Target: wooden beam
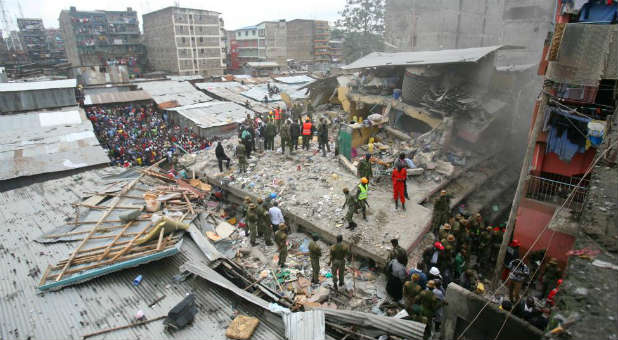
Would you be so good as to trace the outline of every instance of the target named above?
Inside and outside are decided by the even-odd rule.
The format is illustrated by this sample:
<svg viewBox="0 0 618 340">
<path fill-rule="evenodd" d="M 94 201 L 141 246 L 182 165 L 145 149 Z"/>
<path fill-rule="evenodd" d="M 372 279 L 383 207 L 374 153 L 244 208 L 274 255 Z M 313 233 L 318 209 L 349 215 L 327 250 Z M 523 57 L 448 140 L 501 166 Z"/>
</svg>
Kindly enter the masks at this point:
<svg viewBox="0 0 618 340">
<path fill-rule="evenodd" d="M 165 231 L 164 228 L 161 228 L 159 235 L 158 241 L 156 249 L 159 250 L 161 249 L 162 241 L 163 241 L 164 231 Z"/>
<path fill-rule="evenodd" d="M 106 212 L 100 217 L 99 222 L 95 225 L 84 239 L 80 243 L 66 263 L 62 270 L 57 276 L 56 281 L 60 281 L 67 270 L 70 266 L 72 261 L 77 255 L 79 251 L 86 243 L 89 239 L 96 231 L 101 222 L 105 220 L 122 199 L 123 198 L 119 196 L 114 198 L 112 203 Z M 118 195 L 124 195 L 145 175 L 141 174 L 126 186 Z M 165 159 L 161 159 L 161 160 L 154 164 L 152 167 L 161 163 Z"/>
<path fill-rule="evenodd" d="M 187 203 L 192 216 L 195 216 L 195 212 L 193 208 L 192 204 L 185 193 L 183 191 L 182 195 L 185 200 Z"/>
<path fill-rule="evenodd" d="M 114 331 L 128 328 L 147 324 L 156 321 L 163 319 L 167 317 L 167 315 L 164 315 L 151 319 L 133 323 L 122 326 L 111 328 L 105 329 L 95 332 L 86 334 L 82 336 L 82 339 L 86 339 L 86 338 L 107 333 Z"/>
<path fill-rule="evenodd" d="M 129 221 L 124 227 L 119 234 L 117 234 L 110 244 L 107 247 L 98 259 L 98 261 L 100 261 L 109 253 L 111 249 L 118 240 L 124 233 L 134 222 L 135 221 Z"/>
<path fill-rule="evenodd" d="M 119 252 L 112 260 L 113 261 L 117 259 L 121 256 L 128 252 L 133 245 L 135 241 L 149 229 L 154 223 L 150 223 L 145 227 L 136 235 L 130 241 L 124 248 L 124 249 Z"/>
</svg>

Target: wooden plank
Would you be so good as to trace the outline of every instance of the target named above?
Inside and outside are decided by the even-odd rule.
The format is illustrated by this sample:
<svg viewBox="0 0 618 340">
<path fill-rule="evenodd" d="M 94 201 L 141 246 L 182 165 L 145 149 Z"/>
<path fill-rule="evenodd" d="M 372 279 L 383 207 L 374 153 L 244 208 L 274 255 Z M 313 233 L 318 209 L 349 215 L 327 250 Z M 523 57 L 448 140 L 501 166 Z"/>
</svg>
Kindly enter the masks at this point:
<svg viewBox="0 0 618 340">
<path fill-rule="evenodd" d="M 100 218 L 98 223 L 94 226 L 90 232 L 80 243 L 71 256 L 58 276 L 57 275 L 56 281 L 60 280 L 71 264 L 72 259 L 76 257 L 80 249 L 85 245 L 88 240 L 96 231 L 101 222 L 105 220 L 110 214 L 113 210 L 116 205 L 121 201 L 122 197 L 119 196 L 114 198 L 112 203 L 109 208 Z M 119 194 L 122 195 L 127 193 L 143 176 L 142 174 L 127 185 Z M 154 164 L 152 167 L 161 163 L 165 159 L 161 159 L 161 160 Z"/>
<path fill-rule="evenodd" d="M 182 195 L 184 199 L 187 203 L 192 216 L 195 216 L 195 212 L 193 208 L 192 204 L 185 193 L 183 191 Z"/>
<path fill-rule="evenodd" d="M 164 228 L 161 228 L 159 235 L 158 241 L 156 249 L 159 250 L 161 249 L 162 242 L 163 240 L 164 232 Z"/>
<path fill-rule="evenodd" d="M 98 261 L 102 260 L 110 251 L 111 249 L 118 240 L 124 233 L 134 222 L 135 221 L 129 221 L 124 227 L 119 234 L 117 234 L 115 238 L 112 241 L 107 247 L 104 251 L 102 255 L 99 257 Z"/>
<path fill-rule="evenodd" d="M 167 315 L 163 315 L 155 318 L 143 321 L 133 323 L 122 326 L 111 328 L 106 329 L 91 333 L 85 334 L 82 337 L 82 339 L 86 339 L 86 338 L 107 333 L 114 331 L 128 328 L 147 324 L 156 321 L 163 319 L 167 317 Z"/>
<path fill-rule="evenodd" d="M 140 232 L 135 235 L 133 239 L 131 239 L 129 243 L 125 246 L 123 250 L 117 254 L 113 259 L 112 257 L 112 261 L 114 261 L 124 254 L 128 251 L 130 250 L 136 240 L 148 230 L 155 223 L 151 223 L 145 226 Z"/>
<path fill-rule="evenodd" d="M 85 207 L 90 209 L 101 210 L 109 209 L 109 207 L 107 206 L 103 206 L 89 205 L 81 203 L 75 203 L 71 204 L 74 206 L 78 206 Z M 115 206 L 114 209 L 133 210 L 138 210 L 142 208 L 142 206 Z M 116 198 L 121 197 L 119 198 L 124 198 L 127 196 L 116 196 Z"/>
<path fill-rule="evenodd" d="M 51 264 L 50 266 L 49 264 L 43 275 L 39 283 L 39 286 L 43 285 L 43 283 L 47 281 L 47 278 L 52 268 Z"/>
</svg>

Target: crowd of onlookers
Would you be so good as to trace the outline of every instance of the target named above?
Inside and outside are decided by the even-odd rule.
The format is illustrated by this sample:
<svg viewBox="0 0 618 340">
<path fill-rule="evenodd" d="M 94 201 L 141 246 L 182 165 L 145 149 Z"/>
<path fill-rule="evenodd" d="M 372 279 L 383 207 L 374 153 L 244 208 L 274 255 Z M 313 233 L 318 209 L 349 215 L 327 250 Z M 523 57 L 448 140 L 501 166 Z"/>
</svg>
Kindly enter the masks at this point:
<svg viewBox="0 0 618 340">
<path fill-rule="evenodd" d="M 149 165 L 165 157 L 170 161 L 180 156 L 183 150 L 187 152 L 194 152 L 211 146 L 211 141 L 200 137 L 186 129 L 182 129 L 171 122 L 167 114 L 158 110 L 154 104 L 141 105 L 131 104 L 123 104 L 119 105 L 91 106 L 86 108 L 86 112 L 93 125 L 96 134 L 101 145 L 108 150 L 112 164 L 127 167 L 134 165 Z"/>
</svg>

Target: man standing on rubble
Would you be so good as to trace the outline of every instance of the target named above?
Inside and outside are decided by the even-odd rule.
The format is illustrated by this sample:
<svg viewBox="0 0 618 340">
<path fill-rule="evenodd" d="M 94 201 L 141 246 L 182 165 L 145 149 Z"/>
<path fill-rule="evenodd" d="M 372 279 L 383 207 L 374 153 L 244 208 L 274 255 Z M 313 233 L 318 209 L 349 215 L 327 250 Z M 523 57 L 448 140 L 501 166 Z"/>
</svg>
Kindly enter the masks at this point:
<svg viewBox="0 0 618 340">
<path fill-rule="evenodd" d="M 302 131 L 303 149 L 309 151 L 310 147 L 310 141 L 313 135 L 314 129 L 313 125 L 310 119 L 308 117 L 302 127 Z"/>
<path fill-rule="evenodd" d="M 250 203 L 247 212 L 246 221 L 247 225 L 250 235 L 250 242 L 252 246 L 255 246 L 256 244 L 257 227 L 258 217 L 256 210 L 256 208 L 257 208 L 255 203 Z"/>
<path fill-rule="evenodd" d="M 351 195 L 348 188 L 344 188 L 343 191 L 345 198 L 345 202 L 341 209 L 344 209 L 347 205 L 348 209 L 345 218 L 348 225 L 345 229 L 349 229 L 353 230 L 355 229 L 357 225 L 356 224 L 353 220 L 353 214 L 356 212 L 357 208 L 357 202 L 355 198 Z"/>
<path fill-rule="evenodd" d="M 291 149 L 290 130 L 290 125 L 288 120 L 286 120 L 283 124 L 280 129 L 280 142 L 282 150 L 282 154 L 285 154 L 285 148 L 287 144 L 290 153 L 291 153 Z"/>
<path fill-rule="evenodd" d="M 279 258 L 278 265 L 284 268 L 286 260 L 288 251 L 287 250 L 287 227 L 285 223 L 281 223 L 278 227 L 279 230 L 275 233 L 275 242 L 277 245 L 279 253 Z"/>
<path fill-rule="evenodd" d="M 405 212 L 405 183 L 407 179 L 407 175 L 406 168 L 401 164 L 397 164 L 397 166 L 392 172 L 393 191 L 393 195 L 395 203 L 395 209 L 399 209 L 398 208 L 399 199 L 401 202 L 402 208 Z"/>
<path fill-rule="evenodd" d="M 267 125 L 266 123 L 265 132 L 265 149 L 268 150 L 274 150 L 274 140 L 276 133 L 276 127 L 273 122 L 272 119 L 269 119 Z"/>
<path fill-rule="evenodd" d="M 450 195 L 448 195 L 446 190 L 441 190 L 439 198 L 434 202 L 432 222 L 432 228 L 434 235 L 438 236 L 439 229 L 443 224 L 447 223 L 449 218 L 450 202 Z"/>
<path fill-rule="evenodd" d="M 328 126 L 325 118 L 321 118 L 320 124 L 318 128 L 318 136 L 319 148 L 322 152 L 322 156 L 326 157 L 326 154 L 327 150 L 330 154 L 330 148 L 328 134 Z"/>
<path fill-rule="evenodd" d="M 225 159 L 226 163 L 226 169 L 229 169 L 230 163 L 230 158 L 226 155 L 223 147 L 221 142 L 218 142 L 215 150 L 215 154 L 218 162 L 218 165 L 220 172 L 223 172 L 223 162 Z"/>
<path fill-rule="evenodd" d="M 322 251 L 318 243 L 319 237 L 317 233 L 312 233 L 312 240 L 309 245 L 309 252 L 312 269 L 312 283 L 319 284 L 319 277 L 320 267 L 319 262 L 322 252 Z"/>
<path fill-rule="evenodd" d="M 291 124 L 290 125 L 290 136 L 291 140 L 290 151 L 292 151 L 292 146 L 295 152 L 298 148 L 298 141 L 300 134 L 300 126 L 299 121 L 293 120 Z"/>
<path fill-rule="evenodd" d="M 343 241 L 343 235 L 337 235 L 337 243 L 330 248 L 330 256 L 329 265 L 331 265 L 331 269 L 334 287 L 335 291 L 338 291 L 338 286 L 344 286 L 345 266 L 345 260 L 349 255 L 349 248 L 341 242 Z"/>
<path fill-rule="evenodd" d="M 247 162 L 246 158 L 247 156 L 246 151 L 246 147 L 243 143 L 239 143 L 236 148 L 235 152 L 238 159 L 239 169 L 239 173 L 245 173 L 247 169 Z"/>
<path fill-rule="evenodd" d="M 266 212 L 264 208 L 263 199 L 258 197 L 256 201 L 257 205 L 256 210 L 257 219 L 257 223 L 258 237 L 262 237 L 264 235 L 264 231 L 266 227 L 271 227 L 267 224 L 265 225 L 263 224 L 264 220 L 263 217 L 265 212 Z"/>
<path fill-rule="evenodd" d="M 285 221 L 281 210 L 278 206 L 278 202 L 277 201 L 273 201 L 273 206 L 269 209 L 269 213 L 273 230 L 274 231 L 276 231 L 279 225 L 285 223 Z"/>
<path fill-rule="evenodd" d="M 366 154 L 364 160 L 361 160 L 358 165 L 357 169 L 357 173 L 358 177 L 365 178 L 369 179 L 372 178 L 372 172 L 371 161 L 370 163 L 371 156 L 370 154 Z"/>
<path fill-rule="evenodd" d="M 357 207 L 361 210 L 363 217 L 364 220 L 367 221 L 366 213 L 366 209 L 368 206 L 368 201 L 367 203 L 368 195 L 368 179 L 365 177 L 363 177 L 358 185 L 355 197 L 357 201 Z"/>
</svg>

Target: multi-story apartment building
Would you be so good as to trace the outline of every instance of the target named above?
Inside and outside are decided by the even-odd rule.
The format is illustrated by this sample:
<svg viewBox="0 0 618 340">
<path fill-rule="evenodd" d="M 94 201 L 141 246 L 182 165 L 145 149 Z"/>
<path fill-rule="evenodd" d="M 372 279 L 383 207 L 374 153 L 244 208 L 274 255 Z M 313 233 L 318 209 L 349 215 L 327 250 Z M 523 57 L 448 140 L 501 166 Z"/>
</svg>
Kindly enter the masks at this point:
<svg viewBox="0 0 618 340">
<path fill-rule="evenodd" d="M 328 22 L 319 20 L 296 19 L 287 22 L 287 59 L 293 59 L 299 63 L 315 64 L 326 63 L 330 63 L 330 48 L 329 44 L 330 38 L 330 32 Z"/>
<path fill-rule="evenodd" d="M 74 68 L 84 67 L 99 66 L 104 70 L 107 66 L 112 66 L 125 65 L 130 75 L 140 74 L 146 61 L 145 49 L 141 42 L 137 13 L 129 7 L 126 11 L 78 11 L 74 6 L 68 10 L 63 10 L 60 15 L 59 20 L 68 60 Z"/>
<path fill-rule="evenodd" d="M 168 72 L 183 75 L 200 74 L 206 76 L 215 76 L 222 75 L 225 68 L 225 34 L 220 13 L 206 10 L 175 7 L 169 7 L 143 15 L 144 33 L 144 43 L 147 49 L 150 63 L 155 70 Z"/>
<path fill-rule="evenodd" d="M 59 62 L 66 62 L 66 55 L 64 43 L 64 40 L 62 36 L 62 32 L 58 29 L 46 29 L 46 41 L 47 45 L 51 58 Z"/>
<path fill-rule="evenodd" d="M 54 62 L 51 58 L 47 44 L 47 39 L 45 30 L 42 19 L 38 18 L 18 18 L 17 22 L 20 33 L 20 39 L 30 61 L 30 62 L 38 64 L 46 64 Z"/>
<path fill-rule="evenodd" d="M 232 64 L 239 67 L 249 62 L 262 61 L 276 62 L 282 68 L 287 67 L 287 26 L 284 19 L 279 21 L 272 21 L 262 22 L 254 26 L 250 26 L 239 29 L 235 31 L 230 31 L 230 43 Z"/>
</svg>

